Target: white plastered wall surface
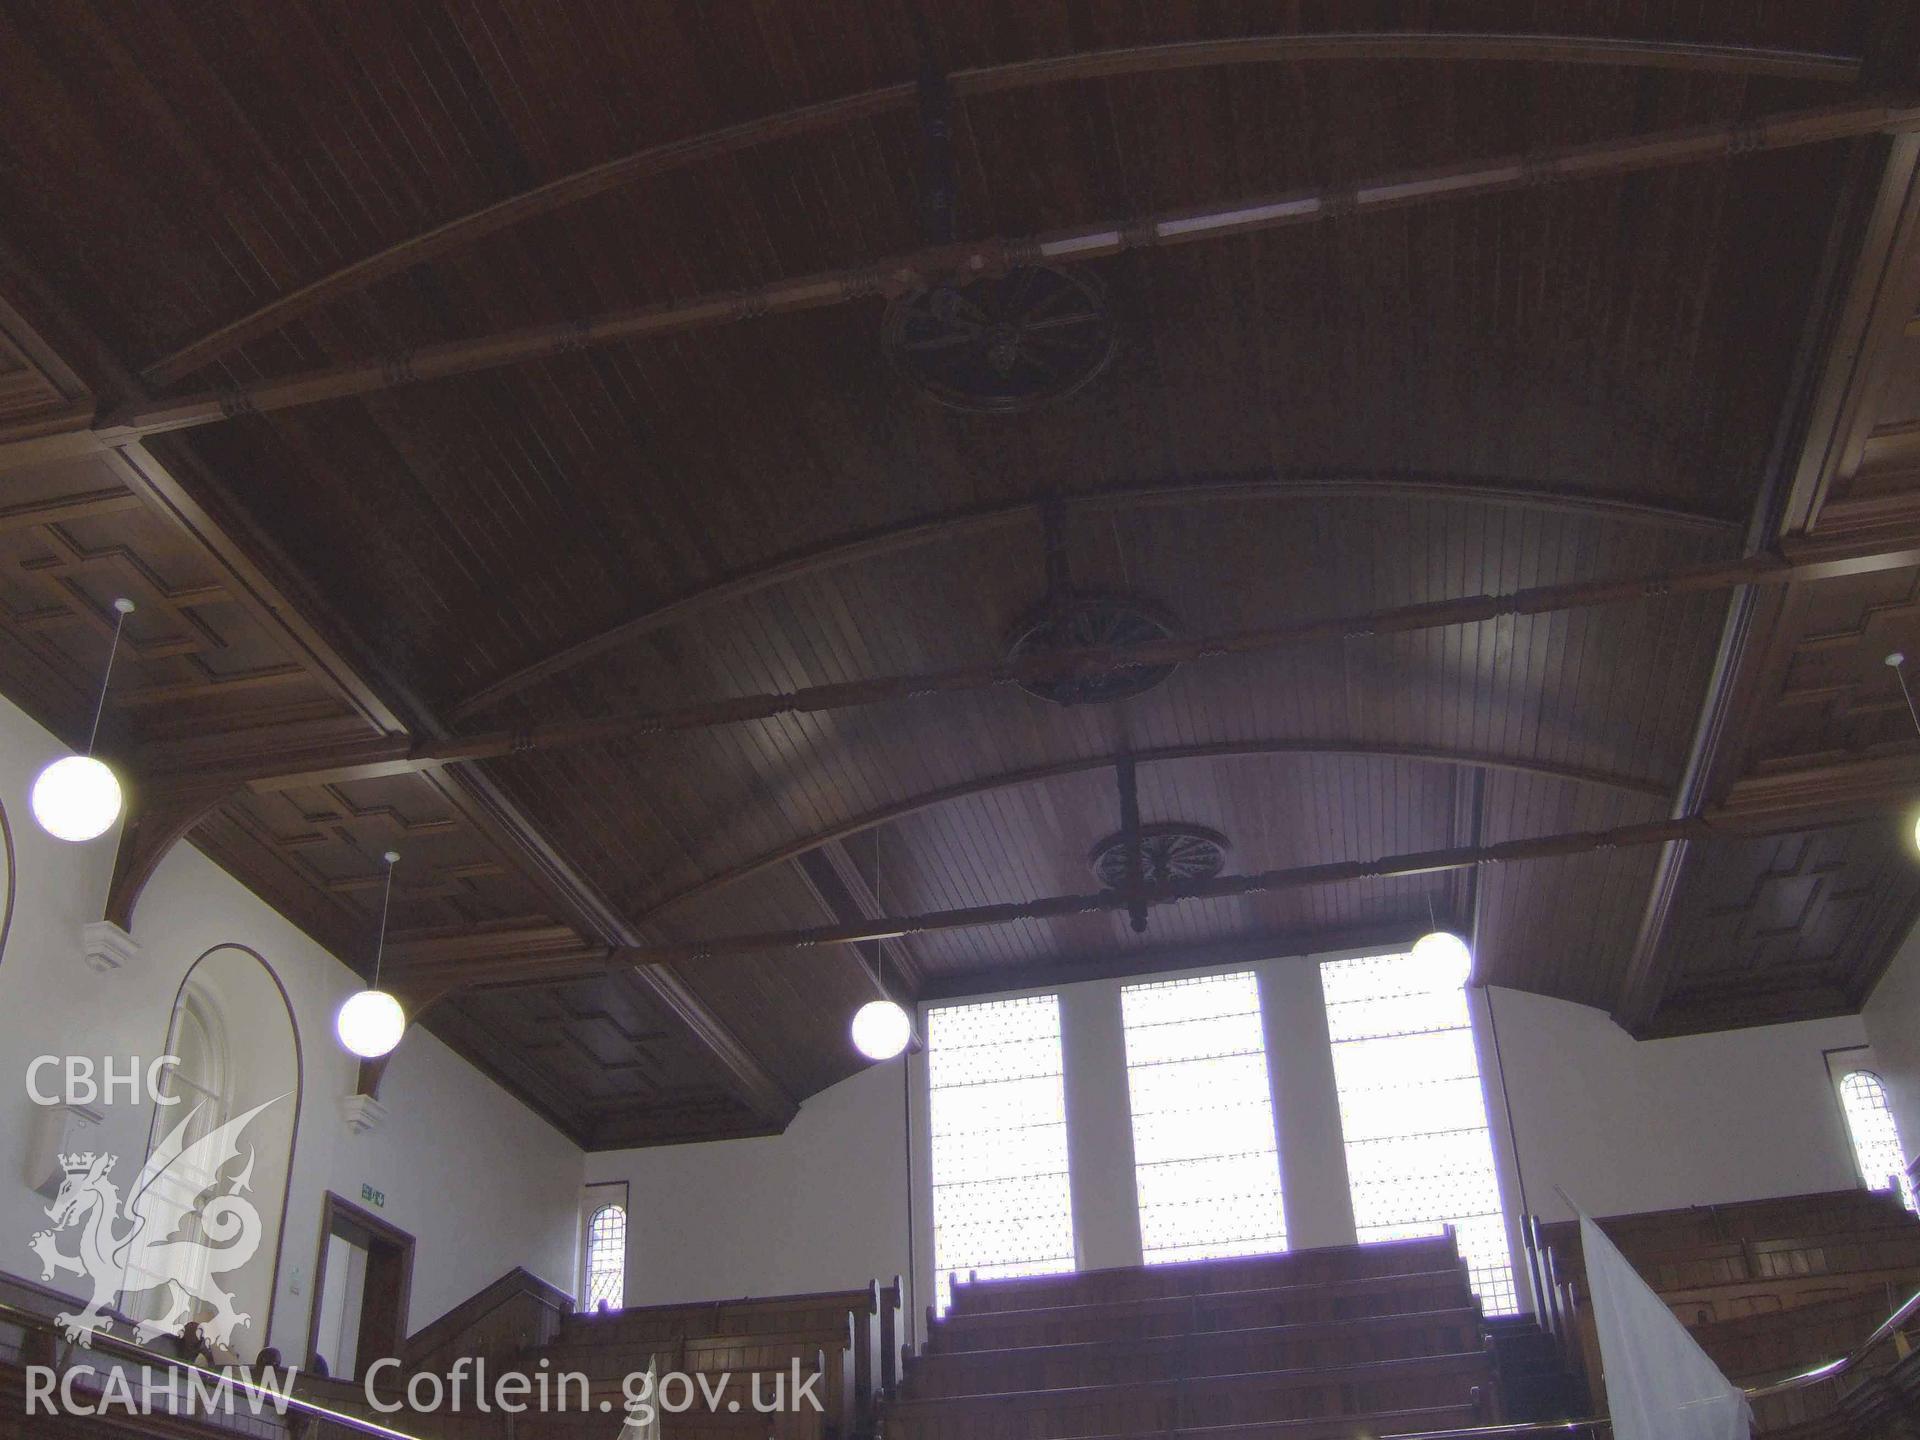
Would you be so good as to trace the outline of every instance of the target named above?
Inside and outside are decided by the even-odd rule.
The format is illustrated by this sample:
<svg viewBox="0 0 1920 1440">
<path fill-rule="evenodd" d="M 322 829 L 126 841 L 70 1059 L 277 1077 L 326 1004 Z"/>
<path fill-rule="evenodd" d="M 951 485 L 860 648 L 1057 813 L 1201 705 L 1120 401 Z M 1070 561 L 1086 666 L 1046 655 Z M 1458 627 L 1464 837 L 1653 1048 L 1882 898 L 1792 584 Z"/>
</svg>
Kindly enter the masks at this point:
<svg viewBox="0 0 1920 1440">
<path fill-rule="evenodd" d="M 584 1159 L 577 1146 L 425 1031 L 411 1028 L 389 1064 L 379 1095 L 388 1115 L 371 1133 L 351 1133 L 341 1103 L 357 1089 L 358 1063 L 333 1037 L 333 1012 L 361 983 L 353 972 L 186 842 L 169 853 L 144 891 L 132 919 L 138 954 L 119 968 L 96 972 L 83 958 L 82 927 L 102 917 L 117 834 L 76 846 L 50 838 L 34 823 L 27 798 L 34 775 L 64 747 L 10 703 L 0 699 L 0 793 L 14 842 L 14 905 L 0 965 L 0 1271 L 38 1282 L 41 1270 L 29 1242 L 49 1222 L 28 1178 L 29 1160 L 47 1122 L 27 1093 L 26 1068 L 43 1053 L 148 1061 L 163 1053 L 175 996 L 194 961 L 217 946 L 239 946 L 260 956 L 280 982 L 299 1038 L 302 1088 L 268 1336 L 262 1314 L 236 1346 L 249 1355 L 269 1341 L 291 1360 L 305 1355 L 323 1196 L 329 1191 L 359 1205 L 365 1185 L 385 1197 L 378 1215 L 416 1238 L 408 1326 L 415 1330 L 517 1265 L 572 1294 L 576 1284 L 577 1209 Z M 118 1155 L 116 1175 L 131 1179 L 145 1157 L 155 1107 L 120 1092 L 85 1132 L 86 1147 Z M 55 1072 L 41 1072 L 42 1093 L 59 1088 Z M 67 1273 L 57 1280 L 71 1294 L 76 1280 Z M 247 1015 L 226 1022 L 244 1030 Z"/>
<path fill-rule="evenodd" d="M 1920 925 L 1916 925 L 1895 955 L 1863 1010 L 1867 1044 L 1871 1044 L 1873 1064 L 1887 1086 L 1889 1103 L 1909 1162 L 1920 1155 Z"/>
</svg>

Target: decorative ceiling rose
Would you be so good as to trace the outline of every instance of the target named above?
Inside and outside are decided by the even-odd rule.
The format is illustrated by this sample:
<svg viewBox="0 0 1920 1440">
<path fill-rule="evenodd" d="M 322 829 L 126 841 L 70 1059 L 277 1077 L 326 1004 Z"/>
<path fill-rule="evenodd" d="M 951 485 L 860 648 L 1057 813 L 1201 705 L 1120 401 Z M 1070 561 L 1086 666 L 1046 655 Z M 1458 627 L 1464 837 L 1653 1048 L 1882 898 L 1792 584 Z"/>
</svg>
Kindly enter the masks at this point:
<svg viewBox="0 0 1920 1440">
<path fill-rule="evenodd" d="M 1209 828 L 1181 821 L 1140 825 L 1141 879 L 1147 884 L 1212 878 L 1222 872 L 1230 845 L 1225 835 Z M 1088 855 L 1095 878 L 1105 889 L 1121 889 L 1126 881 L 1129 859 L 1125 833 L 1116 833 L 1100 841 Z"/>
<path fill-rule="evenodd" d="M 1003 273 L 919 290 L 898 298 L 888 307 L 883 328 L 883 348 L 896 365 L 940 403 L 954 409 L 982 413 L 1016 413 L 1075 392 L 1099 374 L 1112 359 L 1116 333 L 1099 283 L 1082 273 L 1043 266 L 1020 266 Z"/>
<path fill-rule="evenodd" d="M 1086 649 L 1123 649 L 1175 637 L 1177 628 L 1165 611 L 1146 600 L 1130 595 L 1082 592 L 1058 597 L 1032 612 L 1014 627 L 1008 646 L 1008 659 Z M 1021 683 L 1030 694 L 1063 705 L 1112 702 L 1134 697 L 1164 682 L 1176 668 L 1172 663 L 1122 668 L 1096 675 Z"/>
</svg>

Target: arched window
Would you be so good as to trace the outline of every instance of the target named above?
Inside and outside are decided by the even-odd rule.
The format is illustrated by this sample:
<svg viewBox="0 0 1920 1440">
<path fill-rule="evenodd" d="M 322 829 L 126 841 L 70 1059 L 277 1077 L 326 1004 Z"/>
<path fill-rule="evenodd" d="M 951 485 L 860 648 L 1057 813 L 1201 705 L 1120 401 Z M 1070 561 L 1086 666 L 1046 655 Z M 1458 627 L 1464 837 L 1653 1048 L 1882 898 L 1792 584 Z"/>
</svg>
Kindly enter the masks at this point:
<svg viewBox="0 0 1920 1440">
<path fill-rule="evenodd" d="M 124 1306 L 152 1332 L 178 1333 L 187 1320 L 197 1320 L 209 1338 L 249 1358 L 264 1345 L 269 1331 L 301 1090 L 300 1040 L 284 990 L 263 958 L 242 946 L 219 945 L 201 955 L 184 975 L 165 1026 L 165 1049 L 177 1062 L 161 1074 L 148 1144 L 147 1160 L 163 1162 L 139 1202 L 146 1226 L 155 1234 L 186 1242 L 149 1254 L 132 1247 L 126 1259 Z M 234 1227 L 255 1232 L 248 1258 L 239 1264 L 216 1264 L 218 1255 L 235 1244 Z M 195 1143 L 228 1129 L 224 1155 Z"/>
<path fill-rule="evenodd" d="M 1854 1070 L 1840 1080 L 1840 1092 L 1860 1173 L 1868 1188 L 1877 1190 L 1896 1189 L 1909 1210 L 1917 1209 L 1901 1143 L 1881 1077 L 1869 1070 Z"/>
<path fill-rule="evenodd" d="M 162 1091 L 181 1104 L 178 1115 L 197 1110 L 199 1117 L 189 1139 L 209 1133 L 229 1116 L 224 1083 L 230 1064 L 224 1029 L 212 998 L 191 981 L 183 988 L 176 1006 L 167 1053 L 178 1057 L 179 1064 L 164 1074 Z"/>
<path fill-rule="evenodd" d="M 585 1307 L 588 1311 L 598 1310 L 603 1301 L 610 1310 L 623 1308 L 627 1219 L 625 1207 L 618 1204 L 606 1204 L 595 1210 L 588 1223 L 586 1240 Z"/>
<path fill-rule="evenodd" d="M 184 1156 L 156 1179 L 145 1209 L 156 1231 L 187 1242 L 164 1271 L 150 1271 L 135 1262 L 127 1271 L 127 1289 L 143 1295 L 140 1318 L 162 1324 L 175 1312 L 182 1291 L 168 1284 L 169 1275 L 184 1283 L 186 1295 L 203 1294 L 209 1272 L 210 1246 L 198 1213 L 203 1200 L 218 1184 L 218 1168 L 187 1162 L 195 1143 L 208 1136 L 229 1118 L 225 1081 L 231 1068 L 225 1029 L 216 1002 L 200 983 L 190 980 L 181 987 L 169 1028 L 166 1053 L 177 1057 L 178 1064 L 163 1074 L 159 1089 L 161 1131 L 178 1130 L 178 1145 Z"/>
</svg>

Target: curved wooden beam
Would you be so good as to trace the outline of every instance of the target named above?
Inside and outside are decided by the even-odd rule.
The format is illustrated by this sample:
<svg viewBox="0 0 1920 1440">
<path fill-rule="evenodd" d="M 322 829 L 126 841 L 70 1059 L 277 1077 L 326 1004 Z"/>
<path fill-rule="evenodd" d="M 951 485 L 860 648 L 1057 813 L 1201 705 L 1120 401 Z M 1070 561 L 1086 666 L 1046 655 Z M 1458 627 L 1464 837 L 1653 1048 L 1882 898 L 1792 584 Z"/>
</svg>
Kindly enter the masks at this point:
<svg viewBox="0 0 1920 1440">
<path fill-rule="evenodd" d="M 1881 98 L 1646 133 L 1596 143 L 1465 160 L 1346 183 L 1233 200 L 1196 210 L 1114 218 L 1033 238 L 996 238 L 939 246 L 839 269 L 789 277 L 745 289 L 719 291 L 431 344 L 393 354 L 310 368 L 234 388 L 215 389 L 130 405 L 83 431 L 0 443 L 0 468 L 121 447 L 148 436 L 221 423 L 236 418 L 386 392 L 411 385 L 576 354 L 582 351 L 898 295 L 963 276 L 1002 273 L 1012 265 L 1084 263 L 1141 250 L 1211 241 L 1567 182 L 1584 181 L 1906 130 L 1920 123 L 1920 107 Z"/>
<path fill-rule="evenodd" d="M 1009 502 L 961 508 L 794 550 L 660 602 L 546 657 L 512 671 L 456 702 L 447 712 L 454 721 L 465 720 L 518 692 L 713 608 L 811 574 L 868 561 L 887 554 L 1038 518 L 1043 501 L 1039 496 Z M 1158 506 L 1361 497 L 1462 501 L 1586 516 L 1708 533 L 1737 531 L 1737 522 L 1649 499 L 1621 497 L 1593 491 L 1551 491 L 1486 477 L 1408 474 L 1290 479 L 1268 476 L 1224 477 L 1187 482 L 1122 487 L 1058 498 L 1066 511 L 1120 510 Z"/>
<path fill-rule="evenodd" d="M 1568 831 L 1479 845 L 1400 853 L 1369 859 L 1313 863 L 1260 872 L 1143 884 L 1134 896 L 1110 890 L 983 904 L 933 912 L 881 916 L 854 922 L 776 931 L 748 932 L 614 949 L 603 964 L 611 972 L 644 965 L 699 965 L 740 957 L 889 940 L 902 936 L 1125 911 L 1137 898 L 1152 907 L 1188 901 L 1281 893 L 1364 880 L 1433 874 L 1477 867 L 1579 855 L 1742 833 L 1722 829 L 1710 812 L 1592 831 Z M 538 959 L 530 960 L 517 975 L 495 977 L 494 983 L 537 983 L 542 980 Z"/>
<path fill-rule="evenodd" d="M 210 788 L 186 793 L 144 798 L 136 789 L 118 843 L 103 918 L 130 933 L 134 911 L 145 886 L 167 854 L 232 792 L 225 789 Z"/>
<path fill-rule="evenodd" d="M 1657 780 L 1543 761 L 1526 760 L 1472 751 L 1314 739 L 1290 739 L 1196 744 L 1130 752 L 1136 766 L 1197 759 L 1284 755 L 1331 756 L 1392 759 L 1506 771 L 1580 782 L 1666 800 L 1672 787 Z M 758 855 L 674 893 L 653 905 L 636 923 L 645 924 L 673 908 L 800 857 L 816 848 L 957 800 L 992 791 L 1019 787 L 1075 774 L 1112 768 L 1120 756 L 1099 755 L 1016 769 L 935 789 L 867 812 L 828 829 Z"/>
<path fill-rule="evenodd" d="M 713 699 L 661 710 L 625 706 L 602 715 L 418 741 L 396 736 L 398 747 L 388 758 L 364 764 L 359 751 L 344 765 L 310 752 L 291 770 L 269 755 L 184 776 L 182 787 L 240 786 L 282 788 L 306 775 L 388 774 L 475 763 L 533 751 L 562 750 L 639 737 L 727 726 L 792 714 L 812 714 L 1067 678 L 1080 679 L 1148 666 L 1185 664 L 1357 637 L 1413 633 L 1524 615 L 1634 603 L 1670 596 L 1716 594 L 1747 585 L 1777 586 L 1920 563 L 1920 536 L 1865 545 L 1849 540 L 1796 542 L 1783 553 L 1684 566 L 1652 574 L 1559 583 L 1506 592 L 1409 603 L 1350 615 L 1294 621 L 1246 630 L 1021 656 L 969 665 Z"/>
<path fill-rule="evenodd" d="M 1893 132 L 1920 124 L 1920 108 L 1882 98 L 1641 134 L 1590 144 L 1480 158 L 1227 202 L 1197 210 L 1114 218 L 1033 238 L 996 238 L 928 248 L 859 265 L 790 277 L 744 289 L 718 291 L 421 346 L 404 352 L 311 368 L 234 388 L 215 389 L 130 405 L 86 430 L 0 443 L 0 468 L 116 448 L 152 435 L 222 423 L 235 418 L 380 393 L 406 386 L 575 354 L 580 351 L 897 295 L 964 275 L 1002 274 L 1009 265 L 1083 263 L 1139 250 L 1209 241 L 1571 181 L 1582 181 Z"/>
<path fill-rule="evenodd" d="M 951 95 L 967 97 L 1082 80 L 1237 64 L 1352 60 L 1500 61 L 1615 66 L 1822 80 L 1848 85 L 1858 78 L 1861 61 L 1853 56 L 1753 47 L 1574 36 L 1397 32 L 1378 34 L 1266 35 L 1092 51 L 960 71 L 947 78 Z M 631 183 L 778 140 L 839 126 L 916 103 L 917 86 L 911 80 L 755 119 L 704 134 L 648 147 L 550 181 L 417 234 L 286 293 L 157 360 L 141 374 L 150 384 L 167 385 L 253 339 L 272 332 L 325 303 L 350 295 L 387 276 L 526 220 Z"/>
</svg>

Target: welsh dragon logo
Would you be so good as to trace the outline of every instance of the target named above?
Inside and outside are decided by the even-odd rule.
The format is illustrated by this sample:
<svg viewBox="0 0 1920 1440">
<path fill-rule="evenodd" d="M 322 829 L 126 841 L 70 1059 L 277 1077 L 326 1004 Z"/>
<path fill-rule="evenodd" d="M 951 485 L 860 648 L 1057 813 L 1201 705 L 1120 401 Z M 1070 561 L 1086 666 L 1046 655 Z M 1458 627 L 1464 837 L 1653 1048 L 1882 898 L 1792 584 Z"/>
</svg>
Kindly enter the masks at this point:
<svg viewBox="0 0 1920 1440">
<path fill-rule="evenodd" d="M 54 1317 L 67 1339 L 86 1346 L 110 1322 L 115 1300 L 166 1287 L 169 1308 L 163 1318 L 140 1321 L 134 1332 L 142 1343 L 160 1334 L 178 1335 L 200 1307 L 210 1305 L 215 1313 L 202 1329 L 211 1343 L 226 1346 L 251 1317 L 234 1309 L 234 1297 L 219 1285 L 217 1277 L 246 1265 L 258 1250 L 262 1225 L 256 1205 L 242 1197 L 250 1190 L 254 1158 L 251 1149 L 237 1174 L 225 1178 L 222 1171 L 240 1155 L 239 1137 L 253 1119 L 284 1095 L 254 1108 L 190 1142 L 185 1139 L 201 1107 L 196 1106 L 151 1153 L 123 1205 L 118 1187 L 109 1177 L 117 1157 L 89 1152 L 59 1157 L 66 1176 L 46 1213 L 54 1227 L 35 1234 L 30 1247 L 41 1260 L 43 1282 L 66 1270 L 90 1280 L 93 1294 L 84 1311 Z M 76 1228 L 80 1230 L 77 1256 L 59 1249 L 57 1235 Z M 197 1217 L 199 1236 L 177 1234 L 186 1216 Z"/>
</svg>

